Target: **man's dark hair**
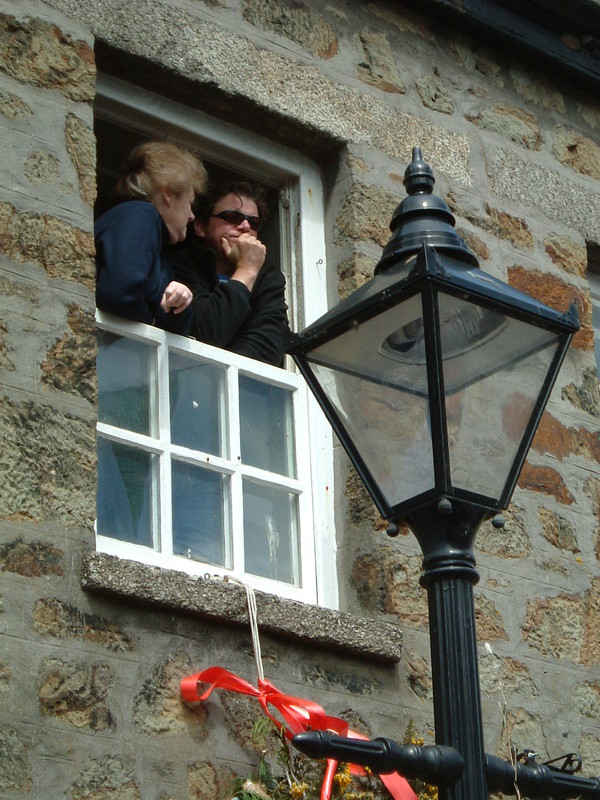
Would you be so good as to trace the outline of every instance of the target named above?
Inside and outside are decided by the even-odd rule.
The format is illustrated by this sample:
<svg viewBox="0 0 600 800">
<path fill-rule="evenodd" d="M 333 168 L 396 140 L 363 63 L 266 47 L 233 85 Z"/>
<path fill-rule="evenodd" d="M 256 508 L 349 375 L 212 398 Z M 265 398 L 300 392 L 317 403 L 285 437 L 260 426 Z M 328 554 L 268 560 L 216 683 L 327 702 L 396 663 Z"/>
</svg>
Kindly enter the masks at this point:
<svg viewBox="0 0 600 800">
<path fill-rule="evenodd" d="M 246 181 L 235 181 L 226 183 L 215 184 L 209 187 L 207 191 L 197 197 L 194 203 L 193 211 L 196 218 L 205 221 L 209 218 L 217 201 L 226 195 L 233 194 L 240 198 L 244 197 L 252 200 L 256 203 L 261 223 L 264 223 L 268 216 L 268 209 L 263 186 L 257 183 Z"/>
</svg>

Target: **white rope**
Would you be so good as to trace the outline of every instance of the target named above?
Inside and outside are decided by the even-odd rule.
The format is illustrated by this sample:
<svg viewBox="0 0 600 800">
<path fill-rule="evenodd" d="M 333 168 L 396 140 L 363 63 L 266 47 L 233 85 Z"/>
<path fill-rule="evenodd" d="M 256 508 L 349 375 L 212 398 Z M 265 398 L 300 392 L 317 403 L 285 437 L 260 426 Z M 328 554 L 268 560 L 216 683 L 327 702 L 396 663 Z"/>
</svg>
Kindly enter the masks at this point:
<svg viewBox="0 0 600 800">
<path fill-rule="evenodd" d="M 239 580 L 230 576 L 226 576 L 226 580 L 236 583 L 243 587 L 246 592 L 249 620 L 252 638 L 255 661 L 259 680 L 264 680 L 264 676 L 260 641 L 258 627 L 257 607 L 255 593 L 253 588 Z"/>
</svg>

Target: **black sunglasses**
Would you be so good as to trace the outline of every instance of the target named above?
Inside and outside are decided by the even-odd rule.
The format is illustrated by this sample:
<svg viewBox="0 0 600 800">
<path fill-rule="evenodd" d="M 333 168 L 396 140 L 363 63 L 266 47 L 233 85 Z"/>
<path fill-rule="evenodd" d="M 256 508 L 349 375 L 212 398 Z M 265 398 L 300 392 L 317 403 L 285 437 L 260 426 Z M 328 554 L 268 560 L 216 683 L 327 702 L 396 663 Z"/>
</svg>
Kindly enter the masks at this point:
<svg viewBox="0 0 600 800">
<path fill-rule="evenodd" d="M 237 210 L 224 210 L 218 213 L 209 215 L 212 217 L 217 217 L 233 225 L 238 226 L 245 220 L 253 231 L 258 231 L 260 226 L 260 217 L 256 216 L 249 216 Z"/>
</svg>

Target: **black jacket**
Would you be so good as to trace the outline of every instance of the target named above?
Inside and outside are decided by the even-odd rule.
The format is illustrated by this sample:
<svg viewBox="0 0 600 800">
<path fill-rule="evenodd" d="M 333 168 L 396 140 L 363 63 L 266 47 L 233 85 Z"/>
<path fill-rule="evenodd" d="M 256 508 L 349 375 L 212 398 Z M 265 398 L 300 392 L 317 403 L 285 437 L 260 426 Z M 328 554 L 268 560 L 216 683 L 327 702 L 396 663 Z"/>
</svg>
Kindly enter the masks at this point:
<svg viewBox="0 0 600 800">
<path fill-rule="evenodd" d="M 235 280 L 224 282 L 219 281 L 216 270 L 216 257 L 214 251 L 205 248 L 193 234 L 188 234 L 188 239 L 170 249 L 168 259 L 174 271 L 175 279 L 187 285 L 193 293 L 193 319 L 190 334 L 200 341 L 279 366 L 282 362 L 289 332 L 285 299 L 285 280 L 280 270 L 268 262 L 263 265 L 250 292 L 244 284 Z"/>
</svg>

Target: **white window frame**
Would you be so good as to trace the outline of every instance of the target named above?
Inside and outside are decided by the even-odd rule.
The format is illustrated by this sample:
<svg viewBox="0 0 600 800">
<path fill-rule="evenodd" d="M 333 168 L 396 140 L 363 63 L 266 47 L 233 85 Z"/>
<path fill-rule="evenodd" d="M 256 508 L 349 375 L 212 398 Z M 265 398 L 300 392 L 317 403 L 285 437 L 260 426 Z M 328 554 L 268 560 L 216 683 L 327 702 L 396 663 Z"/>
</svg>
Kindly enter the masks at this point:
<svg viewBox="0 0 600 800">
<path fill-rule="evenodd" d="M 172 138 L 191 147 L 213 163 L 229 168 L 243 163 L 243 175 L 278 188 L 280 193 L 279 214 L 282 270 L 286 276 L 290 324 L 293 330 L 300 330 L 327 311 L 323 194 L 319 167 L 304 155 L 273 143 L 264 138 L 114 78 L 99 74 L 97 80 L 96 113 L 146 134 Z M 303 587 L 299 590 L 249 575 L 225 571 L 257 588 L 331 608 L 338 608 L 338 594 L 334 516 L 333 448 L 332 431 L 319 407 L 289 359 L 284 370 L 143 325 L 126 321 L 97 311 L 99 327 L 135 336 L 155 338 L 157 346 L 170 345 L 181 350 L 188 348 L 208 359 L 271 381 L 293 381 L 297 424 L 298 470 L 308 469 L 299 494 L 310 507 L 303 504 L 300 527 L 302 553 Z M 174 566 L 155 551 L 98 535 L 97 550 L 161 566 Z M 194 574 L 219 573 L 214 567 L 172 556 L 180 563 L 175 567 Z M 98 432 L 108 433 L 99 423 Z M 308 541 L 310 552 L 304 551 Z"/>
<path fill-rule="evenodd" d="M 598 373 L 600 377 L 600 274 L 588 271 L 588 278 L 592 303 L 592 322 L 594 333 L 594 349 Z"/>
</svg>

